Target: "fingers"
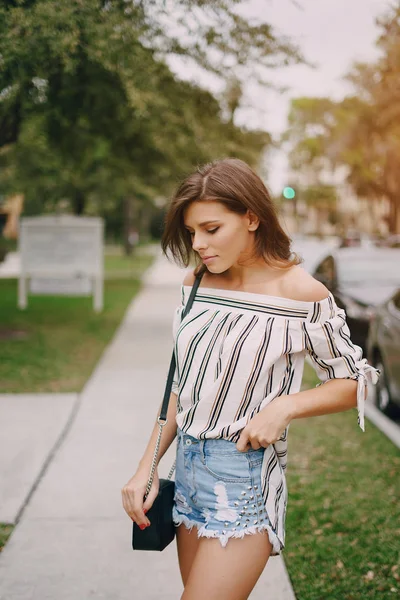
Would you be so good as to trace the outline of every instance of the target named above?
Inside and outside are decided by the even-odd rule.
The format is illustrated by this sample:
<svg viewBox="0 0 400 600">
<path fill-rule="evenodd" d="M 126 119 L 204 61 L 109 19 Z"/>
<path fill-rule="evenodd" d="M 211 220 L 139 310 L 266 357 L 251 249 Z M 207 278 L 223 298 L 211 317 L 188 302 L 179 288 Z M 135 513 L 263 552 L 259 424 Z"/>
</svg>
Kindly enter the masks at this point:
<svg viewBox="0 0 400 600">
<path fill-rule="evenodd" d="M 241 433 L 240 437 L 236 445 L 238 451 L 242 452 L 246 452 L 250 448 L 257 450 L 261 448 L 267 448 L 268 446 L 277 442 L 282 438 L 284 431 L 280 434 L 274 433 L 274 435 L 264 432 L 259 431 L 257 432 L 252 432 L 250 428 L 247 432 L 245 427 Z"/>
<path fill-rule="evenodd" d="M 149 519 L 145 516 L 143 502 L 144 489 L 142 490 L 135 490 L 129 483 L 121 489 L 123 507 L 129 517 L 143 529 L 151 524 L 150 523 Z"/>
<path fill-rule="evenodd" d="M 275 442 L 268 442 L 263 440 L 260 442 L 256 435 L 253 439 L 248 433 L 242 433 L 236 445 L 237 449 L 241 452 L 245 452 L 252 448 L 253 450 L 257 450 L 261 448 L 265 448 L 269 445 Z"/>
<path fill-rule="evenodd" d="M 236 445 L 238 451 L 243 452 L 244 452 L 248 449 L 247 447 L 250 443 L 247 432 L 243 429 L 242 432 L 238 441 Z"/>
<path fill-rule="evenodd" d="M 139 525 L 139 526 L 142 530 L 143 529 L 147 527 L 151 524 L 149 520 L 145 515 L 145 511 L 144 511 L 143 507 L 137 510 L 136 513 L 138 516 L 138 518 L 133 520 Z"/>
<path fill-rule="evenodd" d="M 253 450 L 257 450 L 263 447 L 257 440 L 251 440 L 253 441 L 249 442 L 250 446 Z"/>
<path fill-rule="evenodd" d="M 252 448 L 253 450 L 257 450 L 263 447 L 259 442 L 256 437 L 254 439 L 250 437 L 248 433 L 244 432 L 243 434 L 243 431 L 236 445 L 237 449 L 241 452 L 245 452 Z"/>
<path fill-rule="evenodd" d="M 156 497 L 158 494 L 158 489 L 156 489 L 156 487 L 154 483 L 153 484 L 147 497 L 143 504 L 143 508 L 144 512 L 147 512 L 152 506 Z"/>
</svg>

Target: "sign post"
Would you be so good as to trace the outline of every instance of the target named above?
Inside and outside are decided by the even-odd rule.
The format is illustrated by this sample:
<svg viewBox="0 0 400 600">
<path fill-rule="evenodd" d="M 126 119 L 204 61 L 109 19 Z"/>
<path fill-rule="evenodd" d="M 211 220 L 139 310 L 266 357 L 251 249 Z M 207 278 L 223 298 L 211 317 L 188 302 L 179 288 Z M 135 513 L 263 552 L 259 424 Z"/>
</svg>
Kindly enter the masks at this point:
<svg viewBox="0 0 400 600">
<path fill-rule="evenodd" d="M 62 215 L 54 216 L 25 217 L 21 219 L 19 242 L 19 248 L 21 259 L 21 268 L 18 292 L 18 308 L 26 309 L 28 294 L 79 296 L 93 296 L 93 306 L 96 313 L 103 309 L 103 283 L 104 279 L 103 264 L 103 220 L 98 217 L 82 217 Z"/>
</svg>

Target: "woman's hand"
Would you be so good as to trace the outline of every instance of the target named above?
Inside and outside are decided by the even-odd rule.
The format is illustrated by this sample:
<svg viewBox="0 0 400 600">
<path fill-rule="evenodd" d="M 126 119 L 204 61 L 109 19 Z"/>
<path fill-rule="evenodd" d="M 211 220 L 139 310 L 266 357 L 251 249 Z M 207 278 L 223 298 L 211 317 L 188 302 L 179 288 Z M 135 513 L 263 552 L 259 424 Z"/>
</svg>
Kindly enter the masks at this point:
<svg viewBox="0 0 400 600">
<path fill-rule="evenodd" d="M 153 483 L 145 502 L 143 501 L 148 480 L 150 468 L 139 468 L 134 475 L 121 490 L 123 506 L 125 510 L 132 520 L 138 524 L 141 530 L 150 525 L 150 520 L 144 515 L 151 507 L 159 491 L 159 476 L 156 468 L 154 475 Z"/>
<path fill-rule="evenodd" d="M 280 396 L 271 402 L 249 421 L 242 431 L 236 446 L 239 451 L 247 451 L 249 444 L 255 450 L 261 447 L 265 448 L 278 440 L 291 420 L 291 405 L 290 396 Z"/>
</svg>

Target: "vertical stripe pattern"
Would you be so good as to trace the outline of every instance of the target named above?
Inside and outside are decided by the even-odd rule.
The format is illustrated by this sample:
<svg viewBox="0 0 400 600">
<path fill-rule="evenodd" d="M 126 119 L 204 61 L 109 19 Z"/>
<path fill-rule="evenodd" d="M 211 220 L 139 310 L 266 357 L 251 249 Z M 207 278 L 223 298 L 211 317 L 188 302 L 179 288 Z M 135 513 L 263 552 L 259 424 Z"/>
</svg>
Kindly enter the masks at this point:
<svg viewBox="0 0 400 600">
<path fill-rule="evenodd" d="M 245 292 L 199 288 L 191 311 L 182 321 L 182 313 L 191 289 L 182 286 L 182 305 L 176 309 L 173 322 L 173 335 L 177 364 L 172 391 L 177 395 L 177 424 L 181 430 L 199 439 L 227 439 L 237 444 L 242 430 L 251 419 L 276 398 L 300 391 L 305 354 L 308 355 L 322 383 L 334 378 L 350 378 L 358 380 L 357 403 L 359 426 L 364 429 L 364 391 L 367 380 L 375 382 L 378 374 L 362 357 L 361 349 L 352 343 L 343 310 L 338 308 L 331 294 L 324 300 L 317 302 L 304 302 Z M 269 534 L 273 547 L 273 554 L 278 554 L 284 546 L 287 499 L 286 479 L 288 426 L 279 440 L 265 449 L 262 467 L 262 496 L 272 526 Z"/>
</svg>

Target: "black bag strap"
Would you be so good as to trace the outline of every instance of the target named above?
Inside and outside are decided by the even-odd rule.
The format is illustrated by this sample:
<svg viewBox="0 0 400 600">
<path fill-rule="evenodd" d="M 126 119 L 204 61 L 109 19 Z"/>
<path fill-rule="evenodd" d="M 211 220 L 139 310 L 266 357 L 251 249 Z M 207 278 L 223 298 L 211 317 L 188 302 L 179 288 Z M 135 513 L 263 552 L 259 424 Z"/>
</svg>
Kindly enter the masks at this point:
<svg viewBox="0 0 400 600">
<path fill-rule="evenodd" d="M 175 348 L 172 353 L 172 355 L 168 375 L 163 401 L 159 417 L 159 420 L 166 421 L 169 402 L 172 387 L 173 379 L 175 372 L 176 367 L 176 363 Z M 191 308 L 201 280 L 204 273 L 197 274 L 189 298 L 182 315 L 182 319 L 187 315 Z"/>
</svg>

